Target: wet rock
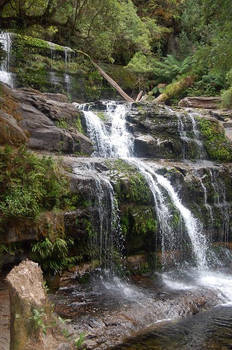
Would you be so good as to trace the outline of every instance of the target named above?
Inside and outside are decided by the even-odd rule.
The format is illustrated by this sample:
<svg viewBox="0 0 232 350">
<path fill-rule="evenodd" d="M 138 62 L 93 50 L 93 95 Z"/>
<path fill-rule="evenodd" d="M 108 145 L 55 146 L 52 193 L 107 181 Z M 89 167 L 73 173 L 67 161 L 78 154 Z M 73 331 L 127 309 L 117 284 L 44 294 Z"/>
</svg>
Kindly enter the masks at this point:
<svg viewBox="0 0 232 350">
<path fill-rule="evenodd" d="M 18 128 L 16 122 L 13 123 L 12 118 L 4 116 L 4 123 L 13 128 L 13 127 L 19 138 L 19 132 L 23 129 L 21 133 L 21 138 L 23 137 L 23 133 L 27 131 L 29 135 L 29 141 L 28 145 L 30 148 L 42 151 L 57 152 L 73 154 L 74 153 L 81 153 L 89 155 L 92 153 L 93 149 L 91 141 L 83 133 L 81 121 L 81 114 L 71 103 L 67 103 L 65 96 L 60 94 L 43 94 L 38 91 L 31 89 L 19 89 L 13 90 L 4 88 L 4 93 L 12 99 L 13 99 L 17 109 L 17 113 L 20 117 L 18 123 Z"/>
<path fill-rule="evenodd" d="M 200 96 L 198 97 L 187 97 L 183 99 L 179 102 L 179 106 L 182 107 L 200 108 L 207 109 L 217 109 L 221 101 L 221 98 L 219 97 L 208 97 Z"/>
<path fill-rule="evenodd" d="M 48 99 L 54 101 L 66 103 L 70 102 L 68 100 L 68 97 L 66 95 L 58 93 L 44 93 L 43 95 Z"/>
<path fill-rule="evenodd" d="M 174 148 L 174 146 L 171 140 L 165 139 L 156 138 L 156 139 L 150 135 L 142 135 L 140 136 L 135 138 L 134 145 L 134 150 L 137 156 L 140 157 L 161 158 L 168 157 L 166 158 L 171 158 L 173 154 Z"/>
</svg>

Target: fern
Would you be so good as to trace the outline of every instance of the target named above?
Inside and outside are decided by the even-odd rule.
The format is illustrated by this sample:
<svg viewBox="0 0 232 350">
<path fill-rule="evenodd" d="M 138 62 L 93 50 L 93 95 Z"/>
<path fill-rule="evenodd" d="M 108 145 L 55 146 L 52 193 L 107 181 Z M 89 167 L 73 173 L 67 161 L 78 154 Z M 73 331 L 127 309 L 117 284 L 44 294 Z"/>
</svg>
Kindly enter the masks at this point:
<svg viewBox="0 0 232 350">
<path fill-rule="evenodd" d="M 44 240 L 36 243 L 32 246 L 32 254 L 33 254 L 32 258 L 39 263 L 44 271 L 50 274 L 55 274 L 59 273 L 63 270 L 70 266 L 75 264 L 77 261 L 77 257 L 70 257 L 69 254 L 70 247 L 72 247 L 74 243 L 72 239 L 65 240 L 60 238 L 56 238 L 55 242 L 50 241 L 47 237 Z"/>
<path fill-rule="evenodd" d="M 189 71 L 191 67 L 192 63 L 192 57 L 190 56 L 186 58 L 182 61 L 177 60 L 173 55 L 168 55 L 163 61 L 159 61 L 155 63 L 153 70 L 154 75 L 155 73 L 156 79 L 156 83 L 162 82 L 165 83 L 170 83 L 180 75 L 182 75 Z"/>
</svg>

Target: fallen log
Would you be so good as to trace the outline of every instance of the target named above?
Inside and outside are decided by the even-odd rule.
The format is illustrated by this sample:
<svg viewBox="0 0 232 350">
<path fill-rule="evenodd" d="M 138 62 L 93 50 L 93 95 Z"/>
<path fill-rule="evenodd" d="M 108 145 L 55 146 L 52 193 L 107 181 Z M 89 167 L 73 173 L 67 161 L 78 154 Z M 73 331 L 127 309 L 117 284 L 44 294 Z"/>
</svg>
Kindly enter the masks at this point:
<svg viewBox="0 0 232 350">
<path fill-rule="evenodd" d="M 194 76 L 187 76 L 176 82 L 170 84 L 166 86 L 163 93 L 158 96 L 154 101 L 157 103 L 164 103 L 171 98 L 172 98 L 179 95 L 183 90 L 191 86 L 193 83 L 195 79 Z"/>
<path fill-rule="evenodd" d="M 128 102 L 135 102 L 135 100 L 133 99 L 127 94 L 125 92 L 109 75 L 105 72 L 104 71 L 98 64 L 94 62 L 90 56 L 84 52 L 80 50 L 75 50 L 76 53 L 78 53 L 82 54 L 87 57 L 104 78 L 108 81 L 111 86 L 116 89 L 121 96 Z"/>
</svg>

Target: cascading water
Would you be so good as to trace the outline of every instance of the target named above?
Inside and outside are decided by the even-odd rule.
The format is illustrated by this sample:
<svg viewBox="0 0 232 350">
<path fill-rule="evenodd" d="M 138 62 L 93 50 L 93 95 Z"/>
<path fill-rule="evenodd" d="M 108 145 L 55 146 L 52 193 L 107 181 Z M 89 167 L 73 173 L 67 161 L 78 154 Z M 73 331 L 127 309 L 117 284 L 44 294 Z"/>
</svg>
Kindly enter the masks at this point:
<svg viewBox="0 0 232 350">
<path fill-rule="evenodd" d="M 123 239 L 121 235 L 120 218 L 119 218 L 117 201 L 115 197 L 114 190 L 109 180 L 101 174 L 95 169 L 93 164 L 87 163 L 75 168 L 75 173 L 78 175 L 83 175 L 88 176 L 93 180 L 94 184 L 91 188 L 90 198 L 94 199 L 93 211 L 94 209 L 93 219 L 89 228 L 89 236 L 91 247 L 92 259 L 98 259 L 102 269 L 107 270 L 108 275 L 112 275 L 116 272 L 117 268 L 115 265 L 115 261 L 117 258 L 117 264 L 121 266 L 121 261 L 118 260 L 123 258 L 122 256 L 118 256 L 117 252 L 121 252 L 123 249 Z"/>
<path fill-rule="evenodd" d="M 107 111 L 106 113 L 111 126 L 110 130 L 107 130 L 104 124 L 93 111 L 84 110 L 88 132 L 91 138 L 95 142 L 97 155 L 102 157 L 123 158 L 131 164 L 135 165 L 141 173 L 146 179 L 154 198 L 155 205 L 162 235 L 163 258 L 167 249 L 174 251 L 178 241 L 178 238 L 171 225 L 171 220 L 172 216 L 167 205 L 167 200 L 164 196 L 163 192 L 165 191 L 174 206 L 178 211 L 184 223 L 191 242 L 197 265 L 200 267 L 207 267 L 206 255 L 207 248 L 207 242 L 202 232 L 201 226 L 197 219 L 195 219 L 189 210 L 184 207 L 170 183 L 164 176 L 158 174 L 144 162 L 138 159 L 131 157 L 133 149 L 133 139 L 126 129 L 126 114 L 129 113 L 129 105 L 111 103 L 105 103 Z"/>
<path fill-rule="evenodd" d="M 12 73 L 11 74 L 10 70 L 11 50 L 12 42 L 10 33 L 1 33 L 0 36 L 0 43 L 2 47 L 2 48 L 6 55 L 0 65 L 0 81 L 7 84 L 11 87 L 13 88 L 14 86 L 14 81 Z"/>
<path fill-rule="evenodd" d="M 219 209 L 221 216 L 223 220 L 223 225 L 222 229 L 223 233 L 222 242 L 223 240 L 226 244 L 228 241 L 230 229 L 230 218 L 229 205 L 226 200 L 226 191 L 225 186 L 223 182 L 220 178 L 217 177 L 214 170 L 209 169 L 209 172 L 212 186 L 214 190 L 214 202 L 215 206 Z"/>
<path fill-rule="evenodd" d="M 65 68 L 64 81 L 65 81 L 66 89 L 67 94 L 70 94 L 71 88 L 71 78 L 69 74 L 67 72 L 68 66 L 70 62 L 71 58 L 71 49 L 67 47 L 64 47 Z"/>
<path fill-rule="evenodd" d="M 131 106 L 127 104 L 107 102 L 105 116 L 107 120 L 106 125 L 91 108 L 91 105 L 78 106 L 83 110 L 85 116 L 88 133 L 95 145 L 95 150 L 94 155 L 106 158 L 108 157 L 123 158 L 127 162 L 136 167 L 145 178 L 154 197 L 154 202 L 162 236 L 163 261 L 166 260 L 165 252 L 170 251 L 174 252 L 180 239 L 179 233 L 174 230 L 171 225 L 172 219 L 172 210 L 173 206 L 177 210 L 183 226 L 188 238 L 195 260 L 197 269 L 186 271 L 182 273 L 190 275 L 193 280 L 193 284 L 206 286 L 218 290 L 225 299 L 223 300 L 232 300 L 232 293 L 229 293 L 227 288 L 223 285 L 223 281 L 228 284 L 232 283 L 231 278 L 222 274 L 210 270 L 210 264 L 213 263 L 220 266 L 215 255 L 209 247 L 209 243 L 204 235 L 201 222 L 195 218 L 189 209 L 185 207 L 171 183 L 167 178 L 159 173 L 159 164 L 154 170 L 154 165 L 151 167 L 148 163 L 133 157 L 133 137 L 128 132 L 126 126 L 126 116 L 129 112 Z M 201 158 L 204 153 L 203 146 L 200 140 L 199 133 L 196 126 L 195 115 L 191 112 L 189 116 L 192 126 L 193 139 L 200 149 Z M 183 290 L 183 282 L 178 282 L 175 274 L 165 274 L 164 279 L 168 285 L 181 285 Z M 207 197 L 202 179 L 201 178 L 200 182 L 204 192 L 205 204 L 212 216 L 211 210 L 207 203 Z M 185 132 L 183 123 L 179 116 L 179 129 L 183 138 Z M 168 202 L 172 202 L 171 209 L 169 208 Z M 172 260 L 176 261 L 174 255 Z"/>
<path fill-rule="evenodd" d="M 178 129 L 181 141 L 182 141 L 182 159 L 184 160 L 188 159 L 188 157 L 192 158 L 193 154 L 191 154 L 191 149 L 193 148 L 195 154 L 195 158 L 200 160 L 206 159 L 206 154 L 204 148 L 203 142 L 201 140 L 199 131 L 197 127 L 197 122 L 195 118 L 199 116 L 199 115 L 191 110 L 186 110 L 185 113 L 179 112 L 174 113 L 176 114 L 178 121 Z M 167 107 L 167 111 L 173 114 L 173 111 Z"/>
</svg>

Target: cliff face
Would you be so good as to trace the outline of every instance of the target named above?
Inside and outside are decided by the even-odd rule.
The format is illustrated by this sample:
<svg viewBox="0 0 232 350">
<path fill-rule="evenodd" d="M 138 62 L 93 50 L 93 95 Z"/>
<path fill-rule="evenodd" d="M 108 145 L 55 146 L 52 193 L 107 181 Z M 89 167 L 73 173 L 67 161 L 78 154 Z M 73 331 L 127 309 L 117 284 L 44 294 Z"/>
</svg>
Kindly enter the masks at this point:
<svg viewBox="0 0 232 350">
<path fill-rule="evenodd" d="M 1 253 L 1 262 L 4 266 L 13 264 L 28 256 L 38 261 L 48 273 L 57 272 L 77 262 L 99 259 L 95 246 L 99 229 L 108 230 L 112 216 L 112 202 L 110 195 L 112 190 L 117 201 L 119 220 L 124 241 L 124 252 L 127 256 L 136 255 L 136 259 L 128 258 L 129 265 L 144 270 L 159 266 L 161 241 L 159 222 L 154 207 L 153 196 L 145 179 L 134 165 L 122 160 L 89 158 L 93 150 L 93 145 L 86 135 L 86 124 L 84 115 L 71 104 L 64 95 L 43 93 L 30 89 L 11 89 L 1 84 L 1 108 L 0 112 L 1 154 L 1 225 L 0 229 Z M 167 108 L 149 104 L 134 104 L 127 116 L 127 127 L 134 136 L 134 151 L 137 156 L 147 158 L 147 164 L 169 180 L 183 202 L 203 224 L 205 232 L 217 242 L 222 242 L 230 238 L 231 196 L 231 149 L 230 143 L 224 136 L 222 125 L 218 120 L 207 114 L 202 117 L 194 114 L 194 119 L 184 110 L 171 111 Z M 181 219 L 173 210 L 173 229 L 179 230 Z M 221 164 L 198 162 L 202 156 L 206 159 L 220 160 Z M 95 103 L 92 107 L 104 114 L 104 103 Z M 106 127 L 110 127 L 109 122 L 105 120 Z M 186 162 L 187 158 L 196 162 Z"/>
</svg>

